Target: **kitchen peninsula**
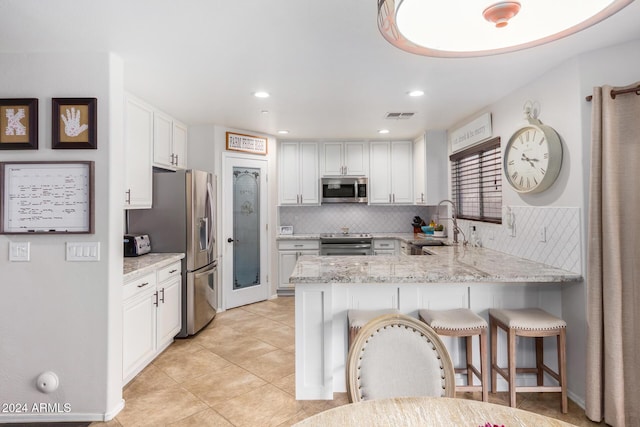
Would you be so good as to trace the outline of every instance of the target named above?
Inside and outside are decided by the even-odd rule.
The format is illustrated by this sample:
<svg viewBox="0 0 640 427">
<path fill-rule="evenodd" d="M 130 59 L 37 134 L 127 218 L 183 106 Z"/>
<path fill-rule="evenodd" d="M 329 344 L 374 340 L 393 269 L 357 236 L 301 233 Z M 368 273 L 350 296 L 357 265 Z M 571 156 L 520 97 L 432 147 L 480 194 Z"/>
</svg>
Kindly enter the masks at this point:
<svg viewBox="0 0 640 427">
<path fill-rule="evenodd" d="M 561 283 L 582 281 L 581 275 L 512 256 L 488 249 L 453 245 L 428 247 L 429 256 L 300 256 L 289 281 L 295 286 L 296 320 L 296 398 L 301 400 L 310 399 L 332 399 L 334 392 L 346 391 L 345 371 L 347 352 L 347 310 L 352 309 L 372 309 L 395 308 L 406 314 L 416 317 L 420 308 L 436 309 L 469 308 L 487 319 L 489 308 L 539 307 L 562 317 Z M 447 339 L 445 342 L 456 365 L 465 350 L 457 347 L 458 342 Z M 522 363 L 533 364 L 535 352 L 528 342 L 521 342 L 523 359 Z M 555 351 L 551 344 L 548 351 Z"/>
</svg>

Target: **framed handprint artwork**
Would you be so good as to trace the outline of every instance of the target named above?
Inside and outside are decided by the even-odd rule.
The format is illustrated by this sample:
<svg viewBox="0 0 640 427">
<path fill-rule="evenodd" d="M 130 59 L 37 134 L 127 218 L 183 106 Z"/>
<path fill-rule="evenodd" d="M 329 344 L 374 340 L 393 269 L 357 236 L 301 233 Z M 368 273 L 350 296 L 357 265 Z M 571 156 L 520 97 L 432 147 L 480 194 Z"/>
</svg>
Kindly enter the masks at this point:
<svg viewBox="0 0 640 427">
<path fill-rule="evenodd" d="M 34 98 L 22 98 L 20 99 L 0 99 L 0 150 L 38 150 L 38 99 Z"/>
<path fill-rule="evenodd" d="M 52 149 L 97 149 L 97 98 L 52 98 Z"/>
</svg>

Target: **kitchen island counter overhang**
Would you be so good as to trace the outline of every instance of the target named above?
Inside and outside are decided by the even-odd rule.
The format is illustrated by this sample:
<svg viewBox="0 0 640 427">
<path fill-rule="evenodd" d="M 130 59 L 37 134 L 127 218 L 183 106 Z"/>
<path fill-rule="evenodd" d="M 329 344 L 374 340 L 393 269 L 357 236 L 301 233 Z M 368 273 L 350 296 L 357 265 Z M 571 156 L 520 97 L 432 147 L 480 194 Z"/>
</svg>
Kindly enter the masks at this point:
<svg viewBox="0 0 640 427">
<path fill-rule="evenodd" d="M 464 246 L 439 246 L 429 248 L 431 256 L 353 256 L 349 257 L 303 256 L 299 258 L 289 281 L 295 285 L 296 363 L 296 398 L 300 400 L 315 399 L 333 399 L 333 392 L 346 392 L 346 370 L 348 324 L 347 313 L 349 309 L 374 310 L 393 308 L 417 318 L 418 310 L 425 308 L 436 309 L 468 308 L 488 319 L 488 308 L 513 308 L 538 307 L 562 318 L 561 284 L 582 282 L 582 275 L 488 249 Z M 448 347 L 455 365 L 464 352 L 456 341 L 448 341 Z M 534 363 L 535 351 L 525 343 L 520 343 L 525 364 Z M 504 384 L 498 384 L 498 389 L 504 389 Z"/>
</svg>

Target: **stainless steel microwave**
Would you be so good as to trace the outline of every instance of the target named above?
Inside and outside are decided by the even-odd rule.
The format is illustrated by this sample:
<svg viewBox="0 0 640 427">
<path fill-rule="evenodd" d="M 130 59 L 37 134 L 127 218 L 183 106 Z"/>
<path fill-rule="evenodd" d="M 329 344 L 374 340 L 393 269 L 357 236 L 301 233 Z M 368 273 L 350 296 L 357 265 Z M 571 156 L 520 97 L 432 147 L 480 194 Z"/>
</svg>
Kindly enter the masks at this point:
<svg viewBox="0 0 640 427">
<path fill-rule="evenodd" d="M 321 185 L 322 203 L 368 203 L 368 178 L 364 177 L 352 177 L 340 176 L 338 177 L 327 177 L 321 178 Z"/>
</svg>

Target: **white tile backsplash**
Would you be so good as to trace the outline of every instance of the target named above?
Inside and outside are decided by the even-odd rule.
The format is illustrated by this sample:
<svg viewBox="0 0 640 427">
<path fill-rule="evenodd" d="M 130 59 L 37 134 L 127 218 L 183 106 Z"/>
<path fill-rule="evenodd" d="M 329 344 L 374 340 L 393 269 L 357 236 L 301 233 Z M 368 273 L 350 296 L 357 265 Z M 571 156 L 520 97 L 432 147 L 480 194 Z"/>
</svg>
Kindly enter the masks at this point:
<svg viewBox="0 0 640 427">
<path fill-rule="evenodd" d="M 580 208 L 566 207 L 545 207 L 511 206 L 514 218 L 514 233 L 508 229 L 506 224 L 493 224 L 460 220 L 459 225 L 469 240 L 470 226 L 476 226 L 476 231 L 482 242 L 482 246 L 488 248 L 555 267 L 578 273 L 582 272 Z M 546 230 L 545 235 L 545 242 L 541 242 L 540 233 L 543 226 Z"/>
<path fill-rule="evenodd" d="M 458 223 L 468 240 L 470 236 L 471 226 L 476 226 L 476 231 L 484 247 L 573 272 L 582 273 L 580 208 L 566 207 L 545 207 L 511 206 L 514 218 L 515 234 L 510 231 L 505 224 L 493 224 L 473 221 L 459 220 Z M 292 225 L 296 234 L 312 234 L 330 232 L 340 232 L 341 227 L 349 227 L 350 231 L 355 233 L 364 232 L 374 233 L 381 232 L 412 232 L 412 218 L 417 215 L 428 222 L 432 219 L 437 219 L 436 206 L 383 206 L 352 204 L 333 204 L 335 205 L 279 207 L 279 225 Z M 545 242 L 541 242 L 539 232 L 545 226 Z M 447 230 L 451 230 L 451 224 L 448 220 Z"/>
<path fill-rule="evenodd" d="M 419 216 L 428 223 L 432 217 L 435 218 L 436 206 L 382 206 L 358 204 L 332 204 L 319 206 L 297 206 L 293 207 L 285 206 L 279 207 L 279 225 L 293 225 L 296 234 L 340 232 L 341 227 L 349 227 L 350 232 L 357 233 L 398 232 L 413 232 L 412 221 L 414 216 Z"/>
</svg>

